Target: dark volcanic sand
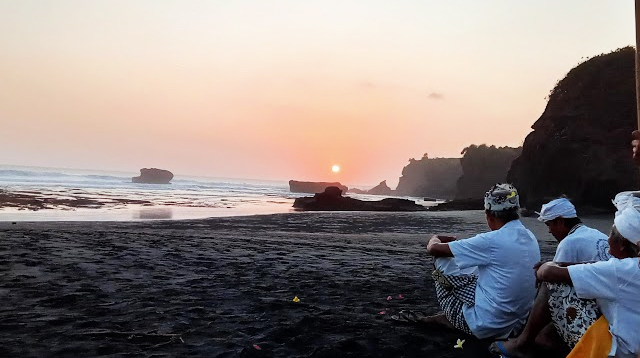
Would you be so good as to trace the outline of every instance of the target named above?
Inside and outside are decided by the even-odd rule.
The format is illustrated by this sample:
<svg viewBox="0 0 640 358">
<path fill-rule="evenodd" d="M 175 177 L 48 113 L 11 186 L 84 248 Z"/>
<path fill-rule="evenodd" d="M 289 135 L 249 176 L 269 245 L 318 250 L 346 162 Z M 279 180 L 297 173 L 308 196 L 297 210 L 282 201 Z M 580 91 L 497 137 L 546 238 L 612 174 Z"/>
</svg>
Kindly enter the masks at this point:
<svg viewBox="0 0 640 358">
<path fill-rule="evenodd" d="M 430 261 L 424 251 L 424 242 L 433 233 L 451 233 L 465 236 L 485 230 L 482 213 L 474 212 L 450 213 L 307 213 L 184 221 L 109 223 L 1 223 L 0 258 L 0 357 L 72 356 L 107 356 L 286 357 L 486 357 L 486 345 L 452 330 L 393 322 L 388 318 L 402 309 L 420 310 L 432 315 L 439 310 L 430 278 Z M 555 247 L 542 239 L 543 256 L 550 258 Z M 467 339 L 463 349 L 453 349 L 458 338 Z M 299 303 L 291 302 L 295 295 L 301 299 Z"/>
</svg>

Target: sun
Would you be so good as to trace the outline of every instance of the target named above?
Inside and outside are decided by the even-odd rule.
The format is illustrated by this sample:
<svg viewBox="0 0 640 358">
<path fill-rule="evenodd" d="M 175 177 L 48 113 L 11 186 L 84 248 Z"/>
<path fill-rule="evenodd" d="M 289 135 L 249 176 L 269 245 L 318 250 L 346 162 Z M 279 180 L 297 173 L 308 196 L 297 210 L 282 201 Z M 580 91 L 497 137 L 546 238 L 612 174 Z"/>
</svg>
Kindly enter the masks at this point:
<svg viewBox="0 0 640 358">
<path fill-rule="evenodd" d="M 341 169 L 339 165 L 333 165 L 331 169 L 333 173 L 337 173 L 340 172 Z"/>
</svg>

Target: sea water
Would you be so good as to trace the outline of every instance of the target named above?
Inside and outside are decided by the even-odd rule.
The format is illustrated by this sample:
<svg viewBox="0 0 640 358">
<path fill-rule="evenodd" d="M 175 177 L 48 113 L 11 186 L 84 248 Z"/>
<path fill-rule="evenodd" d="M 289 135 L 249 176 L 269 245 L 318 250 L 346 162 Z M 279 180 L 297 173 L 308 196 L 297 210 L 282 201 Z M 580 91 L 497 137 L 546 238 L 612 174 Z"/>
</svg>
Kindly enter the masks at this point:
<svg viewBox="0 0 640 358">
<path fill-rule="evenodd" d="M 0 188 L 12 193 L 36 195 L 45 198 L 86 198 L 99 201 L 104 204 L 99 208 L 75 208 L 60 206 L 35 211 L 15 208 L 0 208 L 0 221 L 115 221 L 173 219 L 194 219 L 210 217 L 268 214 L 293 212 L 293 203 L 295 198 L 312 194 L 290 192 L 288 182 L 242 179 L 213 178 L 176 175 L 169 185 L 132 183 L 131 178 L 139 173 L 13 166 L 0 165 Z M 349 196 L 364 200 L 381 200 L 380 196 L 348 194 Z M 123 200 L 139 200 L 149 202 L 144 204 L 125 204 L 118 201 Z M 411 198 L 425 205 L 420 198 Z"/>
</svg>

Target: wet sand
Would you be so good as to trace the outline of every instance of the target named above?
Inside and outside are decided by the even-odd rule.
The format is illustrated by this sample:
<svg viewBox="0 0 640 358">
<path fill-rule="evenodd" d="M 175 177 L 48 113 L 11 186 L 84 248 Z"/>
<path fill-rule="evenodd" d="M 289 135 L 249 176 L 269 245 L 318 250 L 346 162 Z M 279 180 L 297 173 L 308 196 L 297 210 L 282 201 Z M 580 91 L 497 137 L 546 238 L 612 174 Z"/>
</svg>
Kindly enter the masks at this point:
<svg viewBox="0 0 640 358">
<path fill-rule="evenodd" d="M 440 213 L 301 213 L 186 221 L 45 223 L 0 222 L 0 278 L 0 357 L 78 357 L 97 356 L 166 357 L 183 356 L 206 357 L 485 357 L 487 344 L 448 329 L 402 324 L 390 320 L 390 316 L 406 308 L 432 314 L 439 310 L 429 273 L 432 261 L 425 255 L 424 244 L 432 233 L 445 233 L 468 236 L 485 230 L 482 212 L 446 212 Z M 524 218 L 539 236 L 543 257 L 550 258 L 556 248 L 553 240 L 534 219 Z M 458 338 L 467 339 L 463 349 L 453 348 Z M 607 229 L 607 219 L 598 219 L 598 225 Z"/>
</svg>

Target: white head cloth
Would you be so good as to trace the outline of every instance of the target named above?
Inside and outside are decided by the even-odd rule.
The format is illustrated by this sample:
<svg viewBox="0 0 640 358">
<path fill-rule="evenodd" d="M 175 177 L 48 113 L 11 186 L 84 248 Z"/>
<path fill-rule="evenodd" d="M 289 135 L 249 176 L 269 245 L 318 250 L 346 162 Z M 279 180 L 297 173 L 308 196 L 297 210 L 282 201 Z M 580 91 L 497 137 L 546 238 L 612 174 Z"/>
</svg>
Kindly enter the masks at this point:
<svg viewBox="0 0 640 358">
<path fill-rule="evenodd" d="M 486 210 L 497 211 L 519 208 L 519 197 L 516 188 L 510 184 L 495 184 L 490 190 L 485 193 L 484 203 L 484 207 Z"/>
<path fill-rule="evenodd" d="M 632 207 L 640 210 L 640 191 L 626 191 L 618 193 L 612 201 L 617 210 L 615 215 L 618 216 L 622 211 L 628 207 Z"/>
<path fill-rule="evenodd" d="M 614 224 L 619 233 L 625 238 L 634 244 L 640 241 L 640 212 L 635 208 L 630 206 L 621 211 L 617 213 L 614 220 Z"/>
<path fill-rule="evenodd" d="M 553 200 L 548 203 L 543 205 L 540 212 L 535 212 L 539 215 L 538 220 L 544 222 L 552 220 L 559 217 L 566 218 L 576 218 L 577 216 L 575 207 L 568 199 L 564 198 L 559 198 L 554 200 Z"/>
</svg>

